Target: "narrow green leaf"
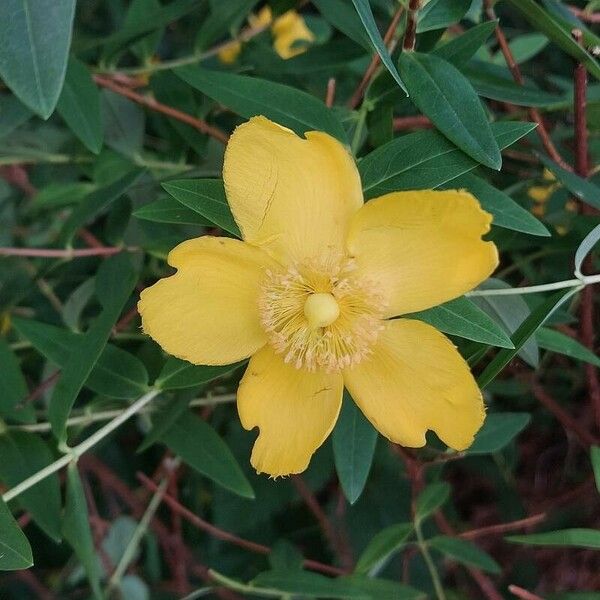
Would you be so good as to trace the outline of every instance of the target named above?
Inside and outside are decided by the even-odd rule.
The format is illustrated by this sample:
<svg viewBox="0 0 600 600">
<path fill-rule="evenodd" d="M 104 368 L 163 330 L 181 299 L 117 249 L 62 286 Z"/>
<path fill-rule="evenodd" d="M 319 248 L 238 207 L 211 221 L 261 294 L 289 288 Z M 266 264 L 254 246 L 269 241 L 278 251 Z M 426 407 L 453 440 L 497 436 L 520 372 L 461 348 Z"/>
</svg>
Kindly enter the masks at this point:
<svg viewBox="0 0 600 600">
<path fill-rule="evenodd" d="M 104 187 L 97 189 L 92 192 L 75 207 L 69 217 L 65 222 L 61 231 L 60 238 L 61 245 L 67 245 L 71 243 L 78 229 L 86 224 L 118 198 L 122 196 L 138 179 L 143 171 L 135 168 L 116 181 Z"/>
<path fill-rule="evenodd" d="M 173 400 L 169 399 L 161 408 L 152 415 L 152 428 L 146 435 L 136 451 L 138 454 L 143 452 L 160 440 L 165 433 L 170 429 L 188 408 L 189 402 L 189 398 L 184 396 Z"/>
<path fill-rule="evenodd" d="M 575 273 L 580 276 L 582 275 L 581 268 L 585 259 L 600 240 L 600 225 L 597 225 L 582 241 L 577 249 L 575 256 Z"/>
<path fill-rule="evenodd" d="M 253 499 L 255 496 L 251 486 L 228 447 L 209 424 L 191 413 L 187 412 L 176 421 L 172 427 L 161 436 L 161 440 L 186 463 L 221 486 L 245 498 Z"/>
<path fill-rule="evenodd" d="M 600 187 L 561 167 L 543 155 L 537 155 L 542 162 L 568 190 L 580 199 L 596 209 L 600 209 Z"/>
<path fill-rule="evenodd" d="M 481 389 L 485 388 L 502 370 L 514 357 L 523 345 L 563 303 L 577 292 L 577 289 L 568 289 L 560 291 L 550 297 L 534 310 L 531 314 L 521 325 L 513 335 L 512 339 L 515 349 L 504 349 L 498 352 L 496 355 L 477 379 L 478 384 Z"/>
<path fill-rule="evenodd" d="M 188 208 L 197 213 L 236 237 L 242 237 L 228 205 L 222 180 L 212 179 L 188 179 L 186 180 L 177 180 L 162 184 L 164 189 L 179 202 Z"/>
<path fill-rule="evenodd" d="M 38 436 L 24 431 L 12 431 L 0 436 L 0 480 L 10 487 L 14 487 L 30 476 L 52 463 L 55 458 L 46 443 Z M 18 504 L 30 513 L 34 520 L 48 536 L 57 542 L 61 540 L 61 502 L 59 478 L 57 474 L 52 474 L 18 496 Z"/>
<path fill-rule="evenodd" d="M 435 48 L 432 53 L 443 58 L 454 65 L 459 68 L 470 60 L 477 51 L 487 40 L 494 31 L 498 22 L 496 21 L 486 21 L 478 25 L 469 29 L 464 33 L 449 41 Z"/>
<path fill-rule="evenodd" d="M 96 277 L 96 294 L 103 307 L 101 314 L 97 317 L 90 328 L 83 336 L 77 348 L 72 351 L 55 388 L 49 406 L 49 418 L 55 435 L 60 441 L 66 438 L 66 421 L 77 396 L 98 360 L 109 337 L 112 327 L 118 318 L 136 283 L 136 274 L 132 267 L 128 257 L 123 253 L 107 259 L 101 266 Z"/>
<path fill-rule="evenodd" d="M 27 397 L 28 393 L 27 385 L 21 371 L 19 362 L 9 345 L 1 336 L 0 338 L 0 416 L 7 417 L 27 422 L 31 421 L 33 416 L 31 411 L 16 409 L 17 405 Z"/>
<path fill-rule="evenodd" d="M 433 326 L 443 332 L 486 344 L 506 348 L 512 348 L 513 344 L 507 334 L 482 310 L 467 298 L 461 297 L 424 311 L 407 315 L 408 318 L 415 318 L 423 321 Z"/>
<path fill-rule="evenodd" d="M 549 41 L 545 35 L 537 33 L 527 33 L 515 37 L 508 43 L 513 57 L 517 64 L 521 64 L 534 57 L 542 51 L 548 45 Z M 506 65 L 506 60 L 502 52 L 499 49 L 493 57 L 493 63 L 503 67 Z"/>
<path fill-rule="evenodd" d="M 548 532 L 525 535 L 509 536 L 504 539 L 510 542 L 531 545 L 576 547 L 583 548 L 600 549 L 600 530 L 580 528 L 573 528 Z"/>
<path fill-rule="evenodd" d="M 198 386 L 209 382 L 220 377 L 227 375 L 242 365 L 247 361 L 243 361 L 229 365 L 219 366 L 213 366 L 195 365 L 183 360 L 173 357 L 169 357 L 155 382 L 155 386 L 163 390 L 183 389 Z"/>
<path fill-rule="evenodd" d="M 489 212 L 493 217 L 492 225 L 533 235 L 547 237 L 551 235 L 547 228 L 528 211 L 515 202 L 509 195 L 493 186 L 483 179 L 471 173 L 467 173 L 446 183 L 442 187 L 446 189 L 464 188 L 471 192 L 479 201 L 483 209 Z"/>
<path fill-rule="evenodd" d="M 370 199 L 393 191 L 423 189 L 434 189 L 477 167 L 478 163 L 464 153 L 442 135 L 434 131 L 423 131 L 398 137 L 370 153 L 358 163 L 366 199 Z M 504 149 L 532 131 L 537 125 L 530 123 L 498 122 L 491 125 L 492 131 L 500 148 Z"/>
<path fill-rule="evenodd" d="M 590 456 L 597 490 L 600 494 L 600 446 L 592 446 L 590 449 Z"/>
<path fill-rule="evenodd" d="M 497 170 L 502 166 L 500 150 L 491 130 L 487 117 L 479 99 L 468 80 L 450 63 L 435 55 L 412 52 L 402 52 L 399 62 L 400 72 L 407 86 L 412 101 L 424 115 L 429 117 L 437 129 L 464 152 L 478 162 Z"/>
<path fill-rule="evenodd" d="M 4 501 L 0 497 L 0 530 L 2 533 L 0 537 L 0 571 L 8 571 L 26 569 L 34 565 L 32 552 L 30 544 L 18 525 Z"/>
<path fill-rule="evenodd" d="M 312 4 L 316 6 L 323 17 L 333 26 L 349 38 L 359 44 L 364 48 L 370 51 L 372 50 L 371 42 L 356 11 L 346 0 L 313 0 Z"/>
<path fill-rule="evenodd" d="M 502 570 L 499 564 L 486 553 L 481 550 L 474 544 L 466 540 L 445 536 L 437 536 L 426 541 L 427 545 L 435 549 L 445 555 L 463 564 L 477 568 L 489 573 L 495 574 L 499 574 Z"/>
<path fill-rule="evenodd" d="M 471 7 L 472 0 L 431 0 L 418 12 L 418 18 L 417 33 L 445 28 L 460 21 Z"/>
<path fill-rule="evenodd" d="M 29 120 L 34 115 L 23 103 L 19 101 L 17 97 L 11 94 L 2 94 L 0 97 L 0 138 L 5 137 L 22 124 Z"/>
<path fill-rule="evenodd" d="M 438 482 L 427 485 L 417 498 L 415 505 L 415 520 L 422 520 L 426 518 L 443 505 L 450 497 L 451 488 L 449 484 L 445 482 Z"/>
<path fill-rule="evenodd" d="M 407 585 L 387 579 L 373 578 L 357 574 L 347 576 L 343 576 L 338 579 L 365 593 L 374 600 L 426 600 L 427 596 L 424 592 Z"/>
<path fill-rule="evenodd" d="M 546 350 L 586 362 L 600 368 L 600 358 L 592 351 L 578 341 L 559 331 L 542 327 L 536 332 L 536 338 L 539 346 Z"/>
<path fill-rule="evenodd" d="M 84 385 L 99 394 L 114 398 L 127 399 L 136 398 L 148 390 L 148 374 L 144 365 L 140 360 L 131 354 L 111 344 L 106 344 Z M 14 318 L 13 323 L 18 332 L 24 337 L 29 340 L 38 351 L 61 368 L 66 367 L 73 349 L 81 346 L 83 336 L 55 326 L 27 319 Z"/>
<path fill-rule="evenodd" d="M 100 95 L 86 66 L 73 56 L 69 61 L 64 84 L 56 109 L 72 131 L 91 152 L 98 154 L 102 148 L 103 136 L 103 127 L 100 103 Z"/>
<path fill-rule="evenodd" d="M 85 570 L 95 598 L 99 600 L 103 598 L 100 588 L 100 584 L 97 559 L 89 521 L 88 509 L 82 483 L 78 472 L 76 463 L 72 462 L 68 465 L 64 516 L 62 529 L 65 540 L 70 544 Z"/>
<path fill-rule="evenodd" d="M 526 19 L 531 23 L 533 27 L 543 33 L 563 50 L 577 61 L 585 65 L 588 71 L 598 79 L 600 79 L 600 67 L 594 57 L 585 50 L 561 25 L 556 19 L 545 10 L 534 0 L 508 0 L 512 5 L 521 12 Z"/>
<path fill-rule="evenodd" d="M 332 437 L 335 465 L 338 477 L 344 493 L 350 504 L 354 504 L 361 495 L 367 480 L 374 454 L 378 435 L 376 430 L 362 414 L 352 399 L 347 394 L 344 398 L 340 415 L 334 429 Z"/>
<path fill-rule="evenodd" d="M 387 69 L 401 89 L 408 94 L 407 88 L 396 68 L 388 51 L 383 41 L 374 19 L 368 0 L 352 0 L 353 4 L 367 33 L 383 64 Z"/>
<path fill-rule="evenodd" d="M 359 574 L 366 574 L 384 565 L 392 556 L 395 553 L 405 546 L 413 531 L 413 527 L 412 523 L 399 523 L 385 528 L 375 534 L 359 557 L 354 571 Z"/>
<path fill-rule="evenodd" d="M 340 122 L 321 100 L 303 91 L 289 86 L 259 78 L 194 67 L 180 67 L 173 72 L 193 87 L 243 117 L 248 118 L 257 115 L 263 115 L 279 124 L 290 128 L 300 135 L 312 130 L 325 131 L 344 143 L 346 142 L 346 134 Z"/>
<path fill-rule="evenodd" d="M 211 221 L 203 216 L 199 213 L 184 206 L 179 202 L 173 198 L 165 197 L 145 205 L 135 210 L 133 214 L 136 218 L 155 222 L 175 224 L 205 226 L 211 226 Z"/>
<path fill-rule="evenodd" d="M 291 595 L 309 598 L 360 600 L 367 600 L 370 596 L 364 592 L 355 588 L 352 584 L 346 582 L 342 579 L 334 579 L 313 572 L 293 570 L 287 571 L 270 571 L 262 572 L 253 579 L 251 585 L 260 588 L 279 591 L 282 596 Z"/>
<path fill-rule="evenodd" d="M 476 435 L 473 443 L 466 452 L 470 455 L 475 454 L 490 454 L 499 451 L 509 444 L 529 423 L 532 417 L 527 413 L 515 413 L 507 412 L 505 413 L 492 413 L 487 415 L 483 425 Z"/>
<path fill-rule="evenodd" d="M 224 3 L 213 3 L 210 14 L 202 20 L 196 39 L 198 48 L 203 49 L 207 48 L 213 44 L 240 24 L 244 18 L 248 16 L 258 2 L 258 0 L 229 0 Z"/>
<path fill-rule="evenodd" d="M 75 8 L 75 0 L 49 0 L 33 2 L 26 0 L 4 0 L 2 7 L 3 16 L 0 20 L 0 77 L 22 102 L 42 118 L 47 119 L 53 112 L 59 97 L 65 76 Z"/>
</svg>

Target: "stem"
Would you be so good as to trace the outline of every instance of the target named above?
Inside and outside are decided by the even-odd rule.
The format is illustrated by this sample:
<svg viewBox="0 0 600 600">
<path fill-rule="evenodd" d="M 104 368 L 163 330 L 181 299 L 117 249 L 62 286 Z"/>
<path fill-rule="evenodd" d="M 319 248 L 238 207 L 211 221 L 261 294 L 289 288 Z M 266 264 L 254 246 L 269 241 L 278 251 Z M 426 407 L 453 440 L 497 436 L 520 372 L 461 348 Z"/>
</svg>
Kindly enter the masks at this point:
<svg viewBox="0 0 600 600">
<path fill-rule="evenodd" d="M 0 247 L 0 256 L 42 257 L 51 258 L 63 258 L 67 259 L 79 257 L 101 256 L 105 256 L 117 254 L 123 251 L 133 251 L 133 248 L 117 247 L 88 248 L 76 249 L 58 249 L 36 248 L 28 248 Z"/>
<path fill-rule="evenodd" d="M 585 276 L 579 278 L 546 284 L 516 288 L 481 290 L 476 290 L 469 292 L 465 295 L 470 297 L 483 296 L 517 295 L 550 291 L 575 287 L 579 287 L 583 288 L 589 285 L 600 283 L 600 274 Z"/>
<path fill-rule="evenodd" d="M 68 419 L 66 423 L 67 427 L 80 425 L 85 426 L 98 422 L 106 421 L 114 418 L 120 415 L 123 411 L 118 409 L 94 413 L 78 415 Z M 190 407 L 209 406 L 233 402 L 236 400 L 236 394 L 226 394 L 218 396 L 208 396 L 192 400 L 189 405 Z M 32 432 L 46 432 L 51 430 L 51 424 L 47 421 L 33 424 L 13 425 L 8 426 L 8 430 L 18 430 Z M 151 405 L 138 412 L 145 414 L 154 412 L 155 408 Z"/>
<path fill-rule="evenodd" d="M 421 0 L 410 0 L 409 5 L 409 9 L 407 15 L 407 20 L 406 29 L 403 42 L 403 51 L 413 51 L 416 43 L 416 35 L 418 19 L 417 18 L 417 14 L 420 8 Z"/>
<path fill-rule="evenodd" d="M 68 465 L 71 461 L 75 461 L 86 452 L 111 433 L 128 419 L 137 413 L 161 392 L 160 390 L 151 390 L 142 396 L 124 411 L 85 440 L 73 448 L 66 454 L 57 460 L 26 479 L 16 486 L 7 491 L 2 497 L 3 502 L 8 502 L 21 494 L 55 472 Z"/>
<path fill-rule="evenodd" d="M 286 595 L 284 592 L 273 589 L 257 587 L 242 583 L 227 577 L 218 572 L 217 572 L 210 568 L 209 573 L 210 577 L 217 583 L 224 587 L 247 595 L 272 598 L 281 598 Z"/>
<path fill-rule="evenodd" d="M 416 519 L 414 523 L 418 546 L 425 561 L 431 577 L 438 600 L 446 600 L 445 593 L 435 564 L 431 556 L 422 532 L 420 519 Z"/>
</svg>

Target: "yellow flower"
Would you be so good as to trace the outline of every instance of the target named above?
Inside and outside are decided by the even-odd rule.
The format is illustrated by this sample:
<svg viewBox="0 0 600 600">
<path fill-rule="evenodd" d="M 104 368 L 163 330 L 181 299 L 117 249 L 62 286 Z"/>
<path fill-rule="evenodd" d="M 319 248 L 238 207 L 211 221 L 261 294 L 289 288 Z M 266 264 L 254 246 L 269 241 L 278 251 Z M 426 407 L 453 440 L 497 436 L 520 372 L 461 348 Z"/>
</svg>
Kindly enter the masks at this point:
<svg viewBox="0 0 600 600">
<path fill-rule="evenodd" d="M 252 28 L 265 27 L 272 23 L 271 30 L 274 40 L 273 44 L 276 52 L 283 59 L 288 59 L 304 52 L 306 48 L 297 42 L 310 42 L 314 40 L 314 35 L 307 26 L 302 16 L 294 10 L 289 10 L 273 21 L 270 6 L 265 6 L 255 15 L 250 15 L 248 20 Z M 241 51 L 242 45 L 238 40 L 225 45 L 218 55 L 219 59 L 226 64 L 231 64 L 236 61 Z"/>
<path fill-rule="evenodd" d="M 243 427 L 261 429 L 250 460 L 257 471 L 277 476 L 301 472 L 332 430 L 340 410 L 344 385 L 371 423 L 389 440 L 410 447 L 423 447 L 427 430 L 432 428 L 447 445 L 459 451 L 468 447 L 484 419 L 483 398 L 467 365 L 450 341 L 433 327 L 411 318 L 393 318 L 429 308 L 468 292 L 491 274 L 499 262 L 495 245 L 480 238 L 489 231 L 491 218 L 471 195 L 463 191 L 435 191 L 393 192 L 364 204 L 359 174 L 351 156 L 339 142 L 323 132 L 306 132 L 305 139 L 263 117 L 254 117 L 234 131 L 226 150 L 223 175 L 228 202 L 245 241 L 207 236 L 183 242 L 168 254 L 168 261 L 178 272 L 142 292 L 139 307 L 145 331 L 169 353 L 196 364 L 221 365 L 251 357 L 237 394 L 238 411 Z"/>
</svg>

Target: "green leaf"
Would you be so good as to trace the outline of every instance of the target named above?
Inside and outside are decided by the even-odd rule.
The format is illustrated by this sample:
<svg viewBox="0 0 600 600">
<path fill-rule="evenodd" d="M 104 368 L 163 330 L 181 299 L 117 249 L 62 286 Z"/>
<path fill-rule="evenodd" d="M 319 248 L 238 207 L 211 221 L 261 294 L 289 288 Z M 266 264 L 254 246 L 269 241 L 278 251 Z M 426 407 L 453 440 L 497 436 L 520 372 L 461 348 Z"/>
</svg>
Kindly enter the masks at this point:
<svg viewBox="0 0 600 600">
<path fill-rule="evenodd" d="M 22 124 L 29 120 L 34 114 L 12 94 L 2 94 L 0 97 L 0 138 L 5 137 Z"/>
<path fill-rule="evenodd" d="M 104 187 L 97 189 L 91 193 L 77 205 L 63 225 L 60 236 L 60 243 L 63 245 L 70 245 L 78 229 L 86 224 L 113 202 L 124 194 L 138 179 L 143 171 L 135 168 L 116 181 Z"/>
<path fill-rule="evenodd" d="M 530 545 L 553 546 L 561 546 L 600 549 L 600 530 L 580 528 L 573 528 L 541 533 L 525 535 L 507 536 L 505 539 L 510 542 Z"/>
<path fill-rule="evenodd" d="M 8 487 L 14 487 L 30 476 L 51 464 L 55 458 L 46 443 L 38 436 L 24 431 L 12 431 L 0 436 L 0 478 Z M 47 535 L 57 542 L 61 540 L 61 502 L 59 478 L 57 474 L 52 474 L 18 496 L 18 504 L 30 513 L 35 521 Z"/>
<path fill-rule="evenodd" d="M 484 210 L 488 211 L 493 217 L 492 225 L 532 235 L 548 237 L 551 235 L 545 226 L 528 211 L 515 202 L 509 195 L 491 185 L 485 180 L 470 173 L 467 173 L 443 185 L 443 189 L 466 189 L 476 197 Z"/>
<path fill-rule="evenodd" d="M 477 167 L 478 163 L 465 154 L 438 132 L 432 131 L 423 131 L 399 137 L 376 149 L 361 160 L 358 164 L 366 199 L 370 199 L 393 191 L 423 189 L 434 189 Z M 492 131 L 500 148 L 504 149 L 533 130 L 537 125 L 528 123 L 499 122 L 491 124 Z"/>
<path fill-rule="evenodd" d="M 3 0 L 0 24 L 0 76 L 6 84 L 24 104 L 37 114 L 46 120 L 52 113 L 57 103 L 65 77 L 75 9 L 75 0 L 58 0 L 32 2 L 28 0 Z"/>
<path fill-rule="evenodd" d="M 56 109 L 72 131 L 91 152 L 98 154 L 102 148 L 103 136 L 103 125 L 100 104 L 100 95 L 86 66 L 73 56 L 69 61 L 64 84 Z"/>
<path fill-rule="evenodd" d="M 439 131 L 468 155 L 478 162 L 495 169 L 499 170 L 502 164 L 501 154 L 480 101 L 468 80 L 450 63 L 437 56 L 413 52 L 402 52 L 399 62 L 399 69 L 408 89 L 412 101 L 424 115 L 428 116 Z"/>
<path fill-rule="evenodd" d="M 600 240 L 600 225 L 597 225 L 583 240 L 578 247 L 575 256 L 575 274 L 578 276 L 582 276 L 581 268 L 585 259 L 588 255 L 598 243 Z"/>
<path fill-rule="evenodd" d="M 18 525 L 4 501 L 0 497 L 0 530 L 2 534 L 0 537 L 0 571 L 5 571 L 20 570 L 29 568 L 34 565 L 32 552 L 30 544 Z"/>
<path fill-rule="evenodd" d="M 530 413 L 515 413 L 507 412 L 505 413 L 488 413 L 482 427 L 476 435 L 473 443 L 466 452 L 470 455 L 475 454 L 490 454 L 499 451 L 509 444 L 529 423 L 531 419 Z"/>
<path fill-rule="evenodd" d="M 28 394 L 28 389 L 20 368 L 19 362 L 9 345 L 1 336 L 0 339 L 0 416 L 15 419 L 23 422 L 31 422 L 34 416 L 31 410 L 23 409 L 16 409 L 17 405 L 25 400 Z"/>
<path fill-rule="evenodd" d="M 180 67 L 173 72 L 190 85 L 244 118 L 261 115 L 293 130 L 300 135 L 312 130 L 325 131 L 346 144 L 346 135 L 343 127 L 332 111 L 328 109 L 322 101 L 304 91 L 288 86 L 259 78 L 193 67 Z"/>
<path fill-rule="evenodd" d="M 449 484 L 445 482 L 438 482 L 427 485 L 417 498 L 415 505 L 415 519 L 421 521 L 429 516 L 444 504 L 450 497 L 451 488 Z"/>
<path fill-rule="evenodd" d="M 427 310 L 407 315 L 407 318 L 416 318 L 429 324 L 443 332 L 486 344 L 506 348 L 512 348 L 513 344 L 507 334 L 482 310 L 467 298 L 461 297 Z"/>
<path fill-rule="evenodd" d="M 541 161 L 555 176 L 557 180 L 582 201 L 597 209 L 600 209 L 600 187 L 561 167 L 543 155 L 539 154 L 538 157 Z"/>
<path fill-rule="evenodd" d="M 133 214 L 136 218 L 155 222 L 175 224 L 203 226 L 211 226 L 211 221 L 200 214 L 196 211 L 189 209 L 173 198 L 165 197 L 145 205 L 135 210 Z"/>
<path fill-rule="evenodd" d="M 127 157 L 132 161 L 141 153 L 144 139 L 145 121 L 145 115 L 141 108 L 130 100 L 110 90 L 104 89 L 101 94 L 101 110 L 104 123 L 104 132 L 105 144 L 110 148 Z"/>
<path fill-rule="evenodd" d="M 251 486 L 228 447 L 210 425 L 190 412 L 186 412 L 176 421 L 172 427 L 161 436 L 161 440 L 184 461 L 200 473 L 214 481 L 219 485 L 245 498 L 253 499 L 255 496 Z"/>
<path fill-rule="evenodd" d="M 64 516 L 62 529 L 65 540 L 70 544 L 83 566 L 92 589 L 95 598 L 102 600 L 103 596 L 100 589 L 100 584 L 97 559 L 89 521 L 88 509 L 82 483 L 78 472 L 76 463 L 72 462 L 68 465 Z"/>
<path fill-rule="evenodd" d="M 471 7 L 472 0 L 431 0 L 418 12 L 418 18 L 417 33 L 445 28 L 460 21 Z"/>
<path fill-rule="evenodd" d="M 387 563 L 391 556 L 405 546 L 413 531 L 413 523 L 400 523 L 384 528 L 372 537 L 367 546 L 361 554 L 356 564 L 355 572 L 359 574 L 366 574 L 374 570 L 378 570 Z"/>
<path fill-rule="evenodd" d="M 337 579 L 350 585 L 357 590 L 362 591 L 374 600 L 426 600 L 427 597 L 425 593 L 410 586 L 394 581 L 387 579 L 373 578 L 357 574 L 347 576 L 343 576 Z"/>
<path fill-rule="evenodd" d="M 479 96 L 520 106 L 529 106 L 538 107 L 551 106 L 561 101 L 564 97 L 546 92 L 528 83 L 521 85 L 515 83 L 507 69 L 491 64 L 487 64 L 480 61 L 474 61 L 461 69 L 463 73 L 468 79 Z"/>
<path fill-rule="evenodd" d="M 550 297 L 539 305 L 519 327 L 512 337 L 514 349 L 504 349 L 498 352 L 477 379 L 478 384 L 481 389 L 485 388 L 502 370 L 514 357 L 523 345 L 566 300 L 579 291 L 576 289 L 566 289 L 558 292 Z"/>
<path fill-rule="evenodd" d="M 364 416 L 350 397 L 347 394 L 344 398 L 341 411 L 333 432 L 332 438 L 335 464 L 337 474 L 344 493 L 350 504 L 354 504 L 361 495 L 367 480 L 373 459 L 378 433 Z"/>
<path fill-rule="evenodd" d="M 390 73 L 400 88 L 408 94 L 407 88 L 396 68 L 388 51 L 383 41 L 374 19 L 368 0 L 352 0 L 353 4 L 367 33 L 383 64 Z"/>
<path fill-rule="evenodd" d="M 211 12 L 202 22 L 197 37 L 197 44 L 198 48 L 203 49 L 207 48 L 229 32 L 234 28 L 252 11 L 258 0 L 229 0 L 224 3 L 219 2 L 213 5 Z"/>
<path fill-rule="evenodd" d="M 137 277 L 126 254 L 119 254 L 108 259 L 100 266 L 96 279 L 96 295 L 103 307 L 101 314 L 97 317 L 76 348 L 72 351 L 53 392 L 49 407 L 49 419 L 55 436 L 61 441 L 66 438 L 66 421 L 77 396 L 98 360 L 110 335 L 113 326 L 117 320 L 136 283 Z"/>
<path fill-rule="evenodd" d="M 486 553 L 481 550 L 474 544 L 466 540 L 445 536 L 437 536 L 427 540 L 427 545 L 435 549 L 445 555 L 463 564 L 477 568 L 489 573 L 495 574 L 499 574 L 502 570 L 499 564 Z"/>
<path fill-rule="evenodd" d="M 443 58 L 443 59 L 459 68 L 471 59 L 480 47 L 484 44 L 495 29 L 498 21 L 486 21 L 478 25 L 469 29 L 464 33 L 435 48 L 432 53 Z"/>
<path fill-rule="evenodd" d="M 529 33 L 515 37 L 510 41 L 509 46 L 514 59 L 517 64 L 523 63 L 540 53 L 548 44 L 548 39 L 545 35 L 537 33 Z M 493 63 L 504 67 L 507 63 L 502 51 L 497 51 L 493 58 Z"/>
<path fill-rule="evenodd" d="M 243 361 L 229 365 L 219 366 L 213 366 L 195 365 L 183 360 L 173 357 L 169 357 L 155 382 L 155 386 L 163 390 L 183 389 L 198 386 L 209 382 L 220 377 L 227 375 L 242 365 L 247 361 Z"/>
<path fill-rule="evenodd" d="M 346 0 L 313 0 L 312 4 L 316 6 L 323 17 L 334 27 L 351 39 L 369 51 L 373 50 L 370 40 L 357 13 Z"/>
<path fill-rule="evenodd" d="M 558 331 L 552 329 L 541 327 L 536 334 L 537 341 L 540 347 L 546 350 L 586 362 L 600 368 L 600 358 L 592 351 L 575 339 Z"/>
<path fill-rule="evenodd" d="M 590 456 L 597 490 L 600 494 L 600 446 L 592 446 L 590 449 Z"/>
<path fill-rule="evenodd" d="M 186 180 L 177 180 L 162 184 L 163 188 L 180 203 L 197 213 L 236 237 L 242 237 L 228 205 L 222 180 L 212 179 L 188 179 Z"/>
<path fill-rule="evenodd" d="M 342 579 L 333 579 L 313 572 L 294 570 L 287 571 L 268 571 L 260 573 L 252 580 L 251 585 L 260 588 L 280 591 L 284 595 L 295 595 L 307 598 L 362 600 L 370 598 L 368 594 L 355 588 L 352 584 L 346 582 Z"/>
<path fill-rule="evenodd" d="M 161 408 L 152 415 L 152 429 L 147 433 L 142 442 L 137 448 L 136 453 L 142 453 L 161 439 L 164 434 L 170 429 L 188 408 L 189 402 L 189 398 L 185 396 L 173 400 L 169 399 Z"/>
<path fill-rule="evenodd" d="M 577 61 L 585 65 L 588 71 L 598 79 L 600 79 L 600 67 L 594 57 L 583 48 L 579 44 L 561 25 L 557 20 L 546 11 L 534 0 L 509 0 L 510 3 L 521 12 L 526 19 L 531 23 L 533 27 L 543 33 L 563 50 Z"/>
<path fill-rule="evenodd" d="M 144 365 L 140 360 L 131 354 L 111 344 L 106 344 L 84 385 L 99 394 L 114 398 L 127 399 L 135 398 L 144 393 L 148 390 L 148 374 Z M 80 347 L 84 336 L 55 326 L 27 319 L 14 318 L 13 323 L 17 331 L 24 337 L 29 340 L 38 351 L 61 368 L 66 366 L 68 362 L 73 349 Z"/>
</svg>

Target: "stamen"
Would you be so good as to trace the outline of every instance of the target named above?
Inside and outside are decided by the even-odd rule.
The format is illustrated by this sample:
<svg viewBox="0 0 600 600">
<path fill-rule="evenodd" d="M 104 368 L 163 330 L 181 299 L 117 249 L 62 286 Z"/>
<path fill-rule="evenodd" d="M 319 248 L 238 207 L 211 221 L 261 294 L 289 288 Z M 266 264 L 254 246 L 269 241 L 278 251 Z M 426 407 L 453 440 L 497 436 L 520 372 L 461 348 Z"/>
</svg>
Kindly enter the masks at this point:
<svg viewBox="0 0 600 600">
<path fill-rule="evenodd" d="M 261 321 L 276 352 L 282 354 L 286 363 L 313 371 L 319 369 L 336 372 L 359 363 L 372 352 L 372 348 L 383 326 L 381 320 L 384 308 L 382 296 L 371 282 L 352 275 L 354 264 L 346 259 L 328 257 L 324 260 L 312 260 L 280 272 L 268 272 L 259 301 Z"/>
</svg>

